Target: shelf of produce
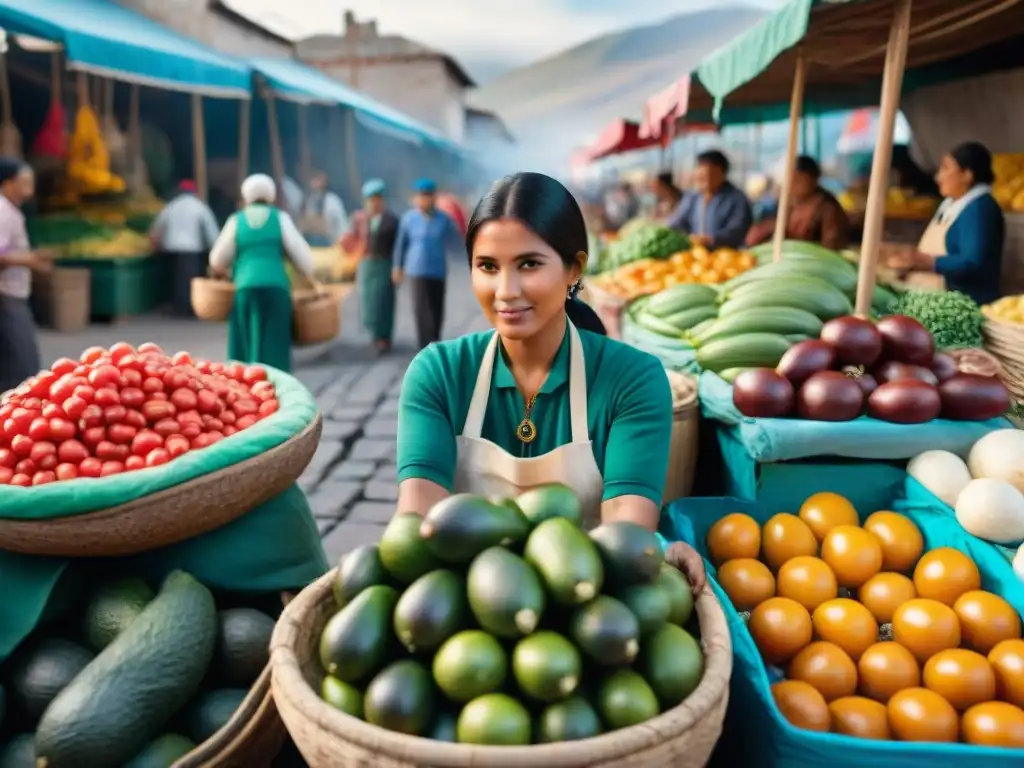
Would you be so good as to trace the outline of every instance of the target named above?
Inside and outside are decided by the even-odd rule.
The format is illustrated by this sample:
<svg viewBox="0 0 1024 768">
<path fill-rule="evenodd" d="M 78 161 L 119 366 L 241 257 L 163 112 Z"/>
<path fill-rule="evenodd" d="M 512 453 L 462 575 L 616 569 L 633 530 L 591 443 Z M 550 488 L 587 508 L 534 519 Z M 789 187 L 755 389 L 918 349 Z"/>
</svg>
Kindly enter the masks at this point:
<svg viewBox="0 0 1024 768">
<path fill-rule="evenodd" d="M 91 274 L 91 316 L 95 319 L 108 320 L 146 313 L 153 310 L 165 300 L 168 282 L 165 265 L 155 255 L 148 254 L 117 258 L 77 258 L 73 256 L 60 261 L 60 267 L 88 268 Z"/>
</svg>

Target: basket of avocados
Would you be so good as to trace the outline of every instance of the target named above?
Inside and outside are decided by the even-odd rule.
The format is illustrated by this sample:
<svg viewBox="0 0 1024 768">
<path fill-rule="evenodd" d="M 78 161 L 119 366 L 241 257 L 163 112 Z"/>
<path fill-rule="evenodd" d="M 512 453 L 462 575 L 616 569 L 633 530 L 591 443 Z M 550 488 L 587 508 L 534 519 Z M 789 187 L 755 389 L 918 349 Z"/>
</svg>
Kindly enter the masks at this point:
<svg viewBox="0 0 1024 768">
<path fill-rule="evenodd" d="M 723 610 L 709 588 L 694 598 L 688 582 L 662 559 L 655 535 L 628 522 L 603 525 L 588 534 L 581 530 L 568 488 L 537 496 L 536 488 L 514 501 L 497 502 L 466 494 L 455 495 L 435 506 L 425 519 L 408 513 L 394 517 L 379 545 L 356 548 L 334 570 L 303 590 L 280 615 L 271 643 L 272 689 L 275 703 L 295 745 L 311 768 L 374 766 L 382 768 L 647 768 L 705 766 L 721 733 L 728 699 L 733 652 Z"/>
</svg>

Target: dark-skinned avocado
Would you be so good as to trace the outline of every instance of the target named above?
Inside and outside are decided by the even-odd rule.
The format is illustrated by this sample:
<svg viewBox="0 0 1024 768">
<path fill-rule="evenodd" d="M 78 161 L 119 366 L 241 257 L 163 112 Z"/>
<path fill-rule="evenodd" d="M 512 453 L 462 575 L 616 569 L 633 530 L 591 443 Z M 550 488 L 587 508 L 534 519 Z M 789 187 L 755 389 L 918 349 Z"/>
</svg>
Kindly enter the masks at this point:
<svg viewBox="0 0 1024 768">
<path fill-rule="evenodd" d="M 434 715 L 435 699 L 434 688 L 428 670 L 418 661 L 406 659 L 391 664 L 379 673 L 369 684 L 364 695 L 364 711 L 367 722 L 389 730 L 411 735 L 422 735 L 430 725 Z"/>
<path fill-rule="evenodd" d="M 529 531 L 529 523 L 519 510 L 509 505 L 493 503 L 485 498 L 475 494 L 454 494 L 434 505 L 426 516 L 420 529 L 420 533 L 436 557 L 446 562 L 457 564 L 467 563 L 489 547 L 514 544 L 524 539 Z"/>
<path fill-rule="evenodd" d="M 224 688 L 206 691 L 190 704 L 185 713 L 185 719 L 187 735 L 197 743 L 205 742 L 225 726 L 244 701 L 248 691 L 240 688 Z"/>
<path fill-rule="evenodd" d="M 482 628 L 499 637 L 507 639 L 515 639 L 529 634 L 537 628 L 545 611 L 547 599 L 545 589 L 535 568 L 520 557 L 502 547 L 493 547 L 484 551 L 473 560 L 469 568 L 466 581 L 469 604 L 474 616 Z"/>
<path fill-rule="evenodd" d="M 36 758 L 34 734 L 30 733 L 24 733 L 14 736 L 0 751 L 0 768 L 36 768 Z"/>
<path fill-rule="evenodd" d="M 321 662 L 326 672 L 345 682 L 354 683 L 367 679 L 378 672 L 388 657 L 392 626 L 392 614 L 398 599 L 398 593 L 390 586 L 376 585 L 366 589 L 337 613 L 329 619 L 321 635 L 319 650 Z"/>
<path fill-rule="evenodd" d="M 636 617 L 639 623 L 641 636 L 648 636 L 658 631 L 668 620 L 672 607 L 671 601 L 668 592 L 658 581 L 650 584 L 643 584 L 627 587 L 617 592 L 614 596 L 625 604 Z"/>
<path fill-rule="evenodd" d="M 569 606 L 582 604 L 594 598 L 600 591 L 604 581 L 604 570 L 598 550 L 590 538 L 569 520 L 562 518 L 553 518 L 539 524 L 528 537 L 524 551 L 524 558 L 537 569 L 552 599 L 560 604 Z"/>
<path fill-rule="evenodd" d="M 519 641 L 515 646 L 512 657 L 513 674 L 520 690 L 532 699 L 542 702 L 554 702 L 565 698 L 576 690 L 582 673 L 582 660 L 576 647 L 564 637 L 552 631 L 539 631 Z"/>
<path fill-rule="evenodd" d="M 632 522 L 618 521 L 603 524 L 590 532 L 590 537 L 599 550 L 604 566 L 607 581 L 621 587 L 644 583 L 649 583 L 658 577 L 660 568 L 664 561 L 659 540 L 654 533 Z"/>
<path fill-rule="evenodd" d="M 559 483 L 553 483 L 535 487 L 519 495 L 516 499 L 517 504 L 531 524 L 535 526 L 546 520 L 558 517 L 564 518 L 578 526 L 582 526 L 582 512 L 579 500 L 575 493 L 566 485 Z"/>
<path fill-rule="evenodd" d="M 597 699 L 598 710 L 609 731 L 641 724 L 658 715 L 661 711 L 655 693 L 641 675 L 631 669 L 620 669 L 609 675 L 601 684 Z"/>
<path fill-rule="evenodd" d="M 586 656 L 596 663 L 606 666 L 628 665 L 634 660 L 639 650 L 640 629 L 638 620 L 622 602 L 606 595 L 600 595 L 589 603 L 577 609 L 570 622 L 570 635 Z"/>
<path fill-rule="evenodd" d="M 275 623 L 274 619 L 258 610 L 247 608 L 231 608 L 218 612 L 218 637 L 214 660 L 214 671 L 226 687 L 248 688 L 259 678 L 269 661 L 269 646 Z"/>
<path fill-rule="evenodd" d="M 321 683 L 321 698 L 333 708 L 360 719 L 364 718 L 363 701 L 363 693 L 353 686 L 327 674 Z"/>
<path fill-rule="evenodd" d="M 676 706 L 688 697 L 699 684 L 703 674 L 704 660 L 700 644 L 684 628 L 671 624 L 666 624 L 656 633 L 642 642 L 637 670 L 642 674 L 657 696 L 663 708 L 668 709 Z"/>
<path fill-rule="evenodd" d="M 12 664 L 11 685 L 11 696 L 19 711 L 25 715 L 33 724 L 38 721 L 50 704 L 95 657 L 93 652 L 77 644 L 58 638 L 42 638 L 19 651 Z"/>
<path fill-rule="evenodd" d="M 668 618 L 668 622 L 682 627 L 689 621 L 694 609 L 694 597 L 691 584 L 677 568 L 665 563 L 661 568 L 657 582 L 668 594 L 671 608 Z"/>
<path fill-rule="evenodd" d="M 435 682 L 448 699 L 457 702 L 466 702 L 484 694 L 500 690 L 506 679 L 509 665 L 507 653 L 500 643 L 488 633 L 478 630 L 467 630 L 455 635 L 443 644 L 434 657 L 432 669 Z"/>
<path fill-rule="evenodd" d="M 424 519 L 421 515 L 410 512 L 397 514 L 385 528 L 378 546 L 378 555 L 385 569 L 397 582 L 407 585 L 429 572 L 443 566 L 420 535 L 420 528 Z"/>
<path fill-rule="evenodd" d="M 332 588 L 335 600 L 339 607 L 343 607 L 363 590 L 370 586 L 385 584 L 388 574 L 381 561 L 379 547 L 375 545 L 363 545 L 349 552 L 341 559 L 333 581 Z"/>
<path fill-rule="evenodd" d="M 395 633 L 401 643 L 411 653 L 433 651 L 463 627 L 468 614 L 465 583 L 463 578 L 448 570 L 436 570 L 421 577 L 406 589 L 397 602 L 393 619 Z"/>
<path fill-rule="evenodd" d="M 145 747 L 142 751 L 126 764 L 124 768 L 171 768 L 175 762 L 196 748 L 196 744 L 184 736 L 174 733 L 168 733 L 159 737 Z"/>
<path fill-rule="evenodd" d="M 532 729 L 530 715 L 520 702 L 504 694 L 492 693 L 473 699 L 461 711 L 457 725 L 458 743 L 503 746 L 530 745 L 532 738 Z"/>
<path fill-rule="evenodd" d="M 574 695 L 565 700 L 553 703 L 544 708 L 537 719 L 536 736 L 537 743 L 551 743 L 586 739 L 599 735 L 603 730 L 599 716 L 591 704 L 582 696 Z"/>
<path fill-rule="evenodd" d="M 136 577 L 123 577 L 105 583 L 88 597 L 83 613 L 83 638 L 87 647 L 98 653 L 108 645 L 128 626 L 135 620 L 154 597 L 154 593 L 146 583 Z"/>
</svg>

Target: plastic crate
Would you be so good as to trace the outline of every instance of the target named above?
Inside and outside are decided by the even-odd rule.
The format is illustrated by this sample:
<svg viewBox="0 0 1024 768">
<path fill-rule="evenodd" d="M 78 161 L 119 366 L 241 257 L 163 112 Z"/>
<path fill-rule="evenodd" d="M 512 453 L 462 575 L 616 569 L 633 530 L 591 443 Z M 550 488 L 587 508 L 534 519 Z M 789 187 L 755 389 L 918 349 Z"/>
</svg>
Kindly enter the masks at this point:
<svg viewBox="0 0 1024 768">
<path fill-rule="evenodd" d="M 109 319 L 141 314 L 151 311 L 157 307 L 165 297 L 167 281 L 156 255 L 107 259 L 85 259 L 69 258 L 60 260 L 60 267 L 76 267 L 89 268 L 91 275 L 91 314 L 92 318 Z"/>
</svg>

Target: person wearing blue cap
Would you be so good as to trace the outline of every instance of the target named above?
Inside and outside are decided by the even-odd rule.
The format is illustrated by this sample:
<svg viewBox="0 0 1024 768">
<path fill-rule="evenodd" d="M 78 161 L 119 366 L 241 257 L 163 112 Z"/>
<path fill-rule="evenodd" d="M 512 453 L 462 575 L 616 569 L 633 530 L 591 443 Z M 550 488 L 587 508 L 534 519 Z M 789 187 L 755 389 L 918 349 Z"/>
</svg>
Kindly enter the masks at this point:
<svg viewBox="0 0 1024 768">
<path fill-rule="evenodd" d="M 411 292 L 419 349 L 423 348 L 440 339 L 443 323 L 448 257 L 465 258 L 465 247 L 457 225 L 449 216 L 435 207 L 436 185 L 432 180 L 423 178 L 414 183 L 414 208 L 402 215 L 393 255 L 392 281 L 399 286 L 407 277 Z"/>
</svg>

